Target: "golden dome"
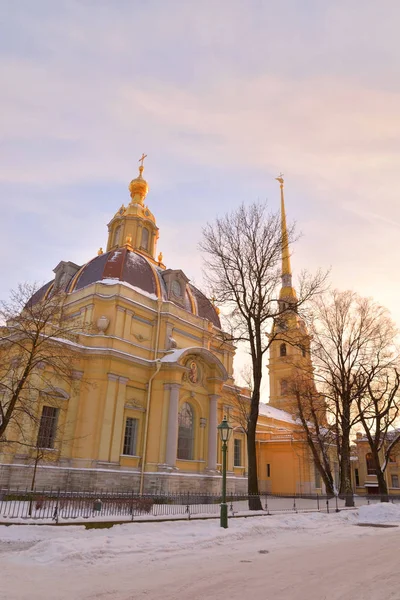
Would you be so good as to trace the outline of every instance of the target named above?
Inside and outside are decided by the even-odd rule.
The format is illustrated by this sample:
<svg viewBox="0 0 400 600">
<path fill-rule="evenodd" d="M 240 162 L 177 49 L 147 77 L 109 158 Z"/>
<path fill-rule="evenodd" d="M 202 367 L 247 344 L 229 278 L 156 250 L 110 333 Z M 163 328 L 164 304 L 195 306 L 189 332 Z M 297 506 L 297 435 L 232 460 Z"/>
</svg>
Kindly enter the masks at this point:
<svg viewBox="0 0 400 600">
<path fill-rule="evenodd" d="M 142 164 L 139 168 L 139 176 L 131 181 L 129 185 L 129 189 L 132 200 L 140 204 L 143 204 L 145 198 L 148 192 L 149 188 L 147 181 L 143 177 L 142 175 L 144 168 Z"/>
</svg>

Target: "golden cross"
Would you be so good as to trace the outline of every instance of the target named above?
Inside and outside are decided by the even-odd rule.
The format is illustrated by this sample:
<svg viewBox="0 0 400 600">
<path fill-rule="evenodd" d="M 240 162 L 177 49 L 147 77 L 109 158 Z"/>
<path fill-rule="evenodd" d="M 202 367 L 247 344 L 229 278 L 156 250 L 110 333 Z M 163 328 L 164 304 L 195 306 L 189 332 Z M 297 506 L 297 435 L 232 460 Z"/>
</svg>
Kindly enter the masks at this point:
<svg viewBox="0 0 400 600">
<path fill-rule="evenodd" d="M 143 166 L 144 159 L 148 156 L 146 154 L 142 153 L 142 155 L 138 162 L 142 162 L 141 163 L 142 168 Z"/>
</svg>

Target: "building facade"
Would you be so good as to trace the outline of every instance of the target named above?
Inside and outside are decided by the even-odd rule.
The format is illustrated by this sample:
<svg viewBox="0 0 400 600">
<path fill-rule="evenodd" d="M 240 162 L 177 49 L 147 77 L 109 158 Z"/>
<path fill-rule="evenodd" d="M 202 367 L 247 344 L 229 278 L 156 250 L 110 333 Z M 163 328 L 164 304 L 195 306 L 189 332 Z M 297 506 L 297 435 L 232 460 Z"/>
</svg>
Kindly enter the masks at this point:
<svg viewBox="0 0 400 600">
<path fill-rule="evenodd" d="M 167 268 L 157 250 L 158 229 L 155 217 L 145 203 L 148 190 L 141 163 L 138 177 L 129 184 L 130 201 L 119 208 L 109 223 L 106 249 L 82 266 L 62 260 L 54 269 L 55 277 L 38 292 L 34 301 L 39 301 L 56 289 L 65 291 L 64 313 L 82 323 L 82 332 L 75 344 L 74 377 L 70 385 L 60 384 L 56 392 L 43 389 L 37 396 L 37 424 L 27 423 L 32 446 L 43 450 L 35 481 L 38 487 L 60 487 L 65 489 L 114 488 L 156 493 L 191 491 L 220 492 L 221 447 L 217 437 L 217 425 L 227 414 L 234 430 L 228 446 L 228 492 L 244 492 L 247 488 L 247 464 L 246 437 L 237 415 L 238 396 L 248 402 L 249 392 L 236 387 L 233 376 L 234 345 L 222 331 L 218 309 L 180 270 Z M 292 417 L 293 402 L 285 383 L 290 375 L 291 353 L 304 354 L 303 345 L 275 341 L 271 344 L 269 367 L 271 398 L 269 404 L 261 404 L 257 435 L 257 447 L 260 488 L 265 491 L 284 493 L 321 491 L 321 484 L 299 426 Z M 12 444 L 0 450 L 0 486 L 31 486 L 35 453 Z M 282 287 L 280 302 L 295 303 L 296 295 L 292 286 L 282 181 L 280 179 L 283 241 L 282 252 Z M 288 340 L 308 339 L 304 325 L 294 309 L 283 323 Z M 83 325 L 91 328 L 83 333 Z"/>
<path fill-rule="evenodd" d="M 375 467 L 367 437 L 360 432 L 357 432 L 351 459 L 352 468 L 353 488 L 355 493 L 360 494 L 374 495 L 379 494 L 378 484 Z M 400 494 L 400 451 L 397 444 L 390 453 L 389 458 L 384 474 L 389 495 L 396 495 Z M 388 435 L 387 445 L 391 442 L 394 436 L 398 436 L 400 432 L 398 429 L 394 429 L 392 433 Z M 384 463 L 384 452 L 382 448 L 380 455 L 380 460 L 382 466 Z"/>
</svg>

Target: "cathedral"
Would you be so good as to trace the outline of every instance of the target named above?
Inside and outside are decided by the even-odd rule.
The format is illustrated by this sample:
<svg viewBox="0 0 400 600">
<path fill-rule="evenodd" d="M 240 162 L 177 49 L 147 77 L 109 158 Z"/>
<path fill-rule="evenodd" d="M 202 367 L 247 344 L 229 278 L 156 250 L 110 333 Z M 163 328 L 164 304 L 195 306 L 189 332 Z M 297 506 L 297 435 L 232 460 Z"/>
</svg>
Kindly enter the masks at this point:
<svg viewBox="0 0 400 600">
<path fill-rule="evenodd" d="M 109 222 L 107 245 L 82 266 L 63 260 L 54 268 L 54 278 L 39 290 L 33 300 L 38 302 L 59 288 L 65 291 L 64 312 L 91 327 L 81 334 L 75 348 L 77 357 L 71 384 L 60 383 L 54 399 L 45 388 L 37 397 L 38 422 L 29 424 L 32 446 L 43 448 L 43 458 L 37 466 L 36 483 L 38 487 L 57 487 L 67 490 L 102 489 L 132 490 L 139 493 L 210 492 L 219 493 L 221 488 L 221 449 L 216 427 L 226 415 L 234 430 L 228 445 L 227 492 L 247 492 L 246 435 L 238 417 L 237 401 L 248 402 L 249 391 L 235 385 L 233 373 L 234 346 L 222 332 L 218 308 L 191 282 L 182 270 L 167 268 L 157 250 L 159 232 L 155 217 L 146 203 L 149 187 L 145 178 L 142 158 L 137 177 L 130 182 L 127 206 L 122 204 Z M 275 493 L 307 493 L 324 491 L 300 427 L 293 416 L 294 401 L 287 386 L 295 354 L 307 361 L 302 344 L 286 344 L 281 341 L 271 343 L 269 361 L 270 402 L 261 404 L 257 430 L 257 454 L 260 491 Z M 12 444 L 0 453 L 0 487 L 30 486 L 33 466 L 32 453 Z M 287 237 L 283 179 L 279 178 L 281 195 L 282 243 L 282 283 L 280 303 L 295 302 Z M 294 311 L 285 323 L 285 336 L 308 340 L 304 324 Z"/>
</svg>

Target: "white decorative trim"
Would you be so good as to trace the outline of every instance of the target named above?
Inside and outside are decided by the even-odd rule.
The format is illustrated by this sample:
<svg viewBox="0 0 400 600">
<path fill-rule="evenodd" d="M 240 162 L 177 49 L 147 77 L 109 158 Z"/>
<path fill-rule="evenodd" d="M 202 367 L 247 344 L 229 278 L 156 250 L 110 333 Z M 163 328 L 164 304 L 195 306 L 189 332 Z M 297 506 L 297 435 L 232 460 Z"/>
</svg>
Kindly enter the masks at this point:
<svg viewBox="0 0 400 600">
<path fill-rule="evenodd" d="M 163 386 L 165 390 L 171 390 L 180 389 L 182 386 L 182 384 L 176 383 L 164 383 Z"/>
<path fill-rule="evenodd" d="M 117 381 L 119 380 L 119 376 L 115 374 L 111 373 L 107 373 L 107 376 L 108 380 L 113 381 Z"/>
</svg>

